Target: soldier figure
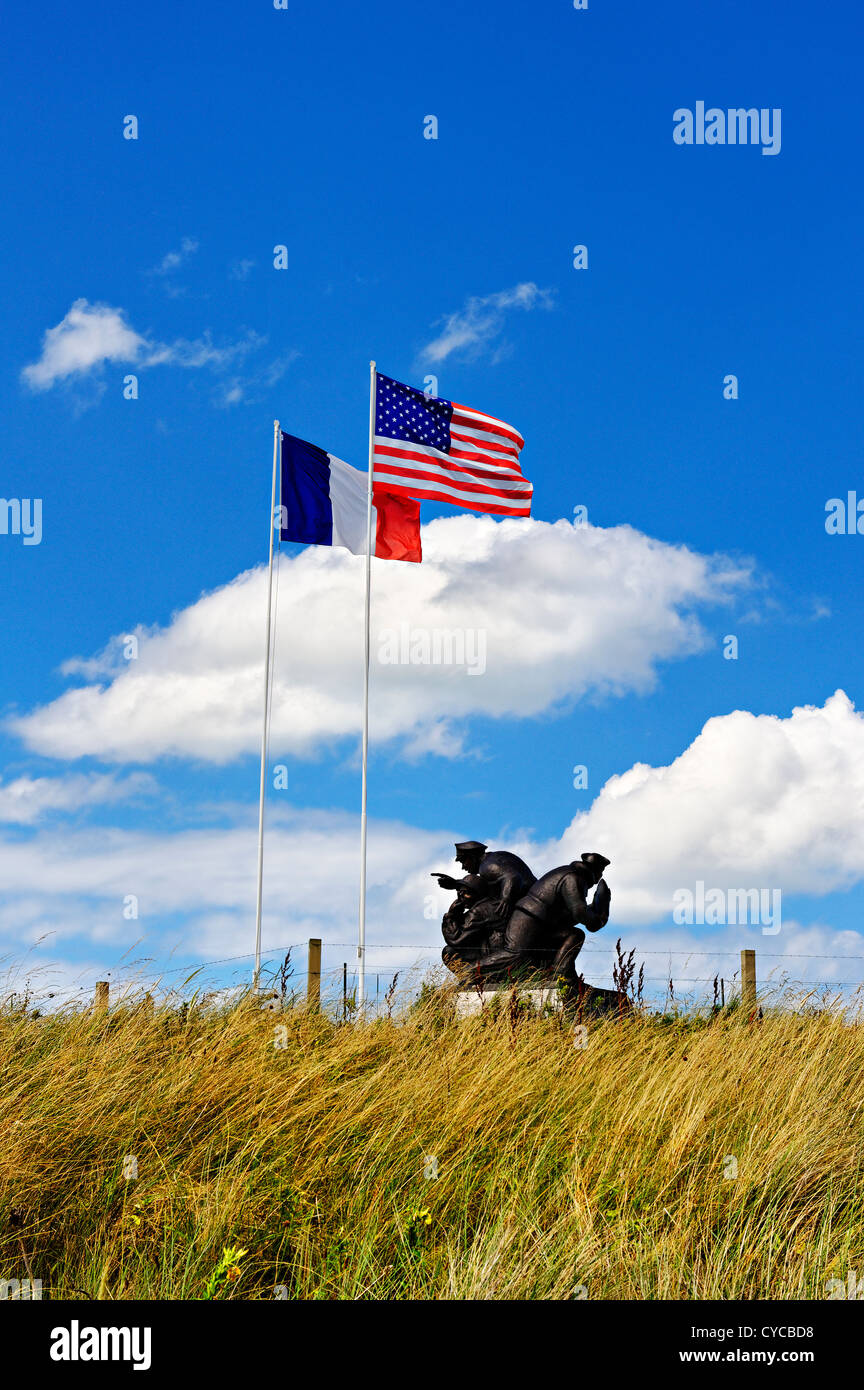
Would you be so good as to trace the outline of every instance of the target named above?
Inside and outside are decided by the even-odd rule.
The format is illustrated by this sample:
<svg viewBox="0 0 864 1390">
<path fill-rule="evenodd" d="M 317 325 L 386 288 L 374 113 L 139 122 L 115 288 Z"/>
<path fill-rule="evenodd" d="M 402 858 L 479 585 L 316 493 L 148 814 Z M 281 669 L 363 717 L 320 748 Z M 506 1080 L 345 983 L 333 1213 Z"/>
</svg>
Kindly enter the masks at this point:
<svg viewBox="0 0 864 1390">
<path fill-rule="evenodd" d="M 515 904 L 535 882 L 535 875 L 520 857 L 507 851 L 488 851 L 486 845 L 476 841 L 456 843 L 456 859 L 467 873 L 460 880 L 443 873 L 434 873 L 440 887 L 457 891 L 457 897 L 442 920 L 442 932 L 447 943 L 441 957 L 448 967 L 458 971 L 459 965 L 477 965 L 489 951 L 503 946 L 505 927 Z"/>
<path fill-rule="evenodd" d="M 517 903 L 507 923 L 502 944 L 482 955 L 476 964 L 485 981 L 506 979 L 518 973 L 547 972 L 554 983 L 561 979 L 568 985 L 576 984 L 575 960 L 585 940 L 584 926 L 591 933 L 600 929 L 608 922 L 611 893 L 602 875 L 610 861 L 597 853 L 584 853 L 579 860 L 552 870 L 541 877 Z M 596 889 L 589 904 L 587 895 L 592 886 Z"/>
</svg>

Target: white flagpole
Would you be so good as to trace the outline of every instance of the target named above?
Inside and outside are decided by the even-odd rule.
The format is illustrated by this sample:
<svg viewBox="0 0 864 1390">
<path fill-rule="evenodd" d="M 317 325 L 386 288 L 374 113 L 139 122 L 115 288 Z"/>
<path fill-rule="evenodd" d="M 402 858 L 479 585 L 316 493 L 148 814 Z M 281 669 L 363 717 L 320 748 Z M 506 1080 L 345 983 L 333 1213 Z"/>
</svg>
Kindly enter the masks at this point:
<svg viewBox="0 0 864 1390">
<path fill-rule="evenodd" d="M 359 902 L 357 1001 L 358 1012 L 365 1004 L 365 927 L 366 905 L 367 827 L 367 781 L 369 712 L 370 630 L 371 562 L 372 555 L 373 467 L 376 390 L 376 362 L 370 361 L 370 406 L 367 493 L 367 518 L 365 595 L 363 724 L 362 729 L 361 823 L 360 897 Z"/>
<path fill-rule="evenodd" d="M 260 977 L 263 893 L 264 810 L 265 796 L 268 710 L 269 704 L 272 594 L 275 516 L 280 435 L 280 427 L 278 419 L 274 424 L 273 464 L 269 521 L 269 554 L 266 628 L 264 698 L 261 747 L 259 801 L 255 965 L 253 987 L 258 993 Z"/>
</svg>

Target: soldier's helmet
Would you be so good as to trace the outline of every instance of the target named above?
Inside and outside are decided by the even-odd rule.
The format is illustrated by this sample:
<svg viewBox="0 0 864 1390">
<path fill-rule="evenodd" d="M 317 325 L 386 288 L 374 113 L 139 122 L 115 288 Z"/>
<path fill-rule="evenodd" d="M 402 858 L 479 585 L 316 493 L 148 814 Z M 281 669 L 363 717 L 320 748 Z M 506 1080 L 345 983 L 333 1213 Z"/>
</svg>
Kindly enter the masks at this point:
<svg viewBox="0 0 864 1390">
<path fill-rule="evenodd" d="M 581 861 L 574 861 L 573 867 L 579 869 L 582 865 L 590 876 L 592 883 L 597 884 L 611 861 L 603 855 L 591 852 L 581 854 Z"/>
</svg>

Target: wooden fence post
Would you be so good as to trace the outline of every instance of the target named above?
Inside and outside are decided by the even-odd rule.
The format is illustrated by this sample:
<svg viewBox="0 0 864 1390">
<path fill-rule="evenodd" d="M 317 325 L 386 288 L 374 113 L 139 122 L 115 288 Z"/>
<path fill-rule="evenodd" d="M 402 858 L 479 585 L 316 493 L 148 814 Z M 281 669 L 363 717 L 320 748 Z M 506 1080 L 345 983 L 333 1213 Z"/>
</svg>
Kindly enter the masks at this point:
<svg viewBox="0 0 864 1390">
<path fill-rule="evenodd" d="M 96 982 L 95 992 L 94 1007 L 97 1012 L 107 1011 L 109 1003 L 109 982 L 105 981 Z"/>
<path fill-rule="evenodd" d="M 307 1008 L 320 1009 L 321 957 L 321 939 L 308 939 L 307 994 Z"/>
<path fill-rule="evenodd" d="M 756 954 L 754 949 L 746 949 L 741 951 L 741 984 L 742 1004 L 746 1009 L 755 1010 L 757 1002 L 756 993 Z"/>
</svg>

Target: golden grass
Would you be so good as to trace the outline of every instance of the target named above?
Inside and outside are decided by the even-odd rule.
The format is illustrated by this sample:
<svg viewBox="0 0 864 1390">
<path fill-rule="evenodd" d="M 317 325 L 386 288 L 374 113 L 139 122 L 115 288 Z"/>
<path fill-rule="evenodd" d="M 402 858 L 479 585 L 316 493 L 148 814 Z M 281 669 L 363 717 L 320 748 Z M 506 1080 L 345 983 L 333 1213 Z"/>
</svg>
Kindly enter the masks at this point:
<svg viewBox="0 0 864 1390">
<path fill-rule="evenodd" d="M 300 1009 L 269 1015 L 248 999 L 227 1009 L 118 1007 L 105 1016 L 79 1011 L 41 1018 L 10 1012 L 0 1018 L 0 1279 L 41 1277 L 45 1296 L 173 1299 L 220 1298 L 273 1298 L 277 1285 L 300 1299 L 685 1299 L 825 1298 L 826 1280 L 864 1271 L 864 1211 L 861 1192 L 864 1089 L 864 1031 L 828 1014 L 805 1017 L 780 1012 L 749 1024 L 740 1011 L 679 1023 L 640 1017 L 590 1025 L 586 1046 L 575 1046 L 572 1027 L 559 1018 L 511 1018 L 506 1008 L 457 1025 L 440 994 L 394 1021 L 340 1025 Z M 225 1246 L 249 1252 L 217 1273 Z M 126 1155 L 137 1156 L 138 1180 L 122 1177 Z"/>
</svg>

